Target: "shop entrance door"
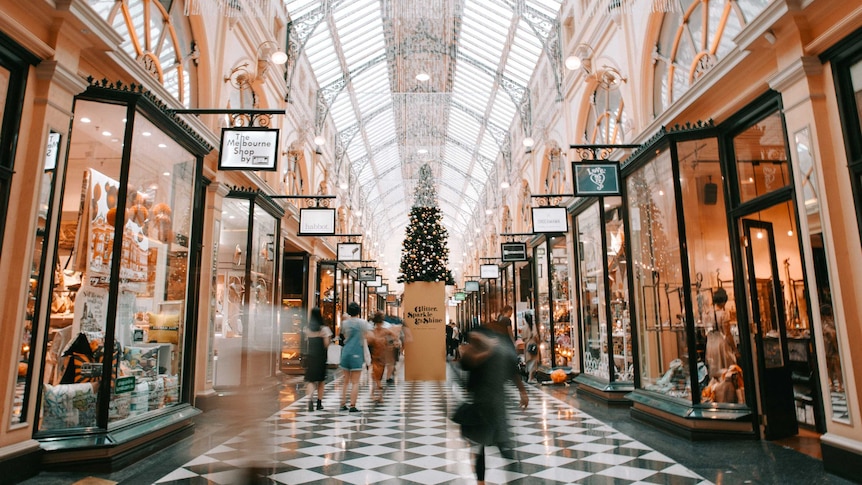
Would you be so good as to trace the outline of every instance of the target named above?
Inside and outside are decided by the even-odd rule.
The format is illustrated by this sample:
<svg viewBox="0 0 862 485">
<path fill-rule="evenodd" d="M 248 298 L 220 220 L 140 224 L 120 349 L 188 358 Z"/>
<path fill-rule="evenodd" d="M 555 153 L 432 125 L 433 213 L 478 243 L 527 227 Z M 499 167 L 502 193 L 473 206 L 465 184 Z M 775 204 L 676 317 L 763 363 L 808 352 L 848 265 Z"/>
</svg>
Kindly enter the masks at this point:
<svg viewBox="0 0 862 485">
<path fill-rule="evenodd" d="M 742 224 L 744 238 L 745 268 L 750 326 L 758 395 L 758 406 L 761 419 L 760 426 L 763 437 L 770 440 L 796 435 L 798 430 L 791 373 L 787 355 L 787 339 L 784 289 L 779 270 L 774 229 L 771 222 L 743 219 Z"/>
</svg>

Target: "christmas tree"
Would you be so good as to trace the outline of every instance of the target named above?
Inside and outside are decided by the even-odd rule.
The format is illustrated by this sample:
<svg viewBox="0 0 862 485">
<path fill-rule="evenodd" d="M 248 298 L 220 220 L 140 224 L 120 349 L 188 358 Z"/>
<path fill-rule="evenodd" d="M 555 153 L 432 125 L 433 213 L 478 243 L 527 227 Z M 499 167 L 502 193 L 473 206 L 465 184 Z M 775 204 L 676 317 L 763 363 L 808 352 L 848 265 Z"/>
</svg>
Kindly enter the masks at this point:
<svg viewBox="0 0 862 485">
<path fill-rule="evenodd" d="M 448 285 L 454 285 L 454 279 L 451 272 L 447 267 L 449 250 L 446 244 L 448 233 L 441 223 L 442 214 L 438 204 L 431 168 L 427 163 L 420 168 L 418 181 L 414 197 L 414 204 L 411 209 L 403 243 L 400 273 L 397 281 L 401 283 L 421 282 L 443 282 Z"/>
</svg>

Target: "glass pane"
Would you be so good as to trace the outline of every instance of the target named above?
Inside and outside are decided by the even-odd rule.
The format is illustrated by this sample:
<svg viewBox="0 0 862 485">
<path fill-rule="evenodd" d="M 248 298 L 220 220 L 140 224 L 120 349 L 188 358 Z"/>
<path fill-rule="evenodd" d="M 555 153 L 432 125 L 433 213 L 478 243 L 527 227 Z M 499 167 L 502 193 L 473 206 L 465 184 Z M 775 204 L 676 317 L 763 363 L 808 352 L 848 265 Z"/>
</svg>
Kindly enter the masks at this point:
<svg viewBox="0 0 862 485">
<path fill-rule="evenodd" d="M 785 147 L 784 127 L 779 113 L 775 112 L 734 137 L 733 144 L 739 180 L 740 201 L 744 202 L 785 187 L 791 183 Z"/>
<path fill-rule="evenodd" d="M 222 201 L 221 232 L 219 236 L 218 253 L 217 293 L 221 295 L 217 300 L 220 304 L 216 318 L 214 344 L 215 358 L 214 387 L 236 386 L 241 384 L 243 337 L 246 324 L 245 302 L 246 295 L 245 270 L 247 259 L 247 245 L 250 204 L 248 200 L 227 198 Z"/>
<path fill-rule="evenodd" d="M 850 416 L 844 383 L 841 350 L 842 337 L 836 324 L 831 293 L 830 272 L 824 241 L 825 236 L 822 231 L 821 210 L 819 203 L 819 190 L 813 156 L 810 150 L 810 133 L 808 126 L 795 134 L 794 140 L 796 149 L 798 169 L 801 175 L 802 193 L 804 204 L 804 211 L 813 254 L 814 278 L 816 284 L 816 304 L 819 311 L 812 314 L 820 316 L 822 334 L 821 337 L 825 351 L 826 375 L 831 399 L 826 401 L 826 411 L 831 414 L 833 420 L 850 423 Z M 815 299 L 812 293 L 812 305 Z"/>
<path fill-rule="evenodd" d="M 0 67 L 0 120 L 2 120 L 5 114 L 5 108 L 6 100 L 8 92 L 11 74 L 9 70 L 1 66 Z"/>
<path fill-rule="evenodd" d="M 114 229 L 119 191 L 119 181 L 127 108 L 123 106 L 86 101 L 77 101 L 68 156 L 63 204 L 61 211 L 56 260 L 61 270 L 55 279 L 47 339 L 48 343 L 44 371 L 40 431 L 96 426 L 98 388 L 102 384 L 104 368 L 112 368 L 113 356 L 105 356 L 104 338 L 109 319 L 107 313 L 108 289 L 113 248 Z"/>
<path fill-rule="evenodd" d="M 187 326 L 185 322 L 189 268 L 189 236 L 191 232 L 191 212 L 195 183 L 196 158 L 142 115 L 137 115 L 132 148 L 123 232 L 123 240 L 120 264 L 121 283 L 116 316 L 117 361 L 116 380 L 112 388 L 109 420 L 118 423 L 128 418 L 179 403 L 182 352 Z"/>
<path fill-rule="evenodd" d="M 859 125 L 857 125 L 862 127 L 862 60 L 850 67 L 850 75 L 855 99 L 856 113 L 858 117 Z"/>
<path fill-rule="evenodd" d="M 705 390 L 701 394 L 703 402 L 714 402 L 714 388 L 724 381 L 724 375 L 733 365 L 737 365 L 739 336 L 733 292 L 733 270 L 731 266 L 725 190 L 719 162 L 718 144 L 716 139 L 704 139 L 678 143 L 678 152 L 683 206 L 688 246 L 689 276 L 693 286 L 690 296 L 694 315 L 696 350 L 698 362 L 698 392 Z"/>
<path fill-rule="evenodd" d="M 607 324 L 605 300 L 604 267 L 604 252 L 602 246 L 599 204 L 595 203 L 576 218 L 576 229 L 578 237 L 579 271 L 579 282 L 578 286 L 580 301 L 579 309 L 584 352 L 584 373 L 609 381 Z"/>
<path fill-rule="evenodd" d="M 682 278 L 680 264 L 680 251 L 670 154 L 665 148 L 654 159 L 627 178 L 627 199 L 631 233 L 631 269 L 633 273 L 635 293 L 632 297 L 632 304 L 637 316 L 640 352 L 641 379 L 643 388 L 670 396 L 691 400 L 685 331 L 682 307 Z"/>
<path fill-rule="evenodd" d="M 550 320 L 550 310 L 548 284 L 547 251 L 547 243 L 543 242 L 537 246 L 533 250 L 537 288 L 537 319 L 535 323 L 538 323 L 540 333 L 543 338 L 543 342 L 540 346 L 540 359 L 541 365 L 550 365 L 550 334 L 549 330 Z"/>
<path fill-rule="evenodd" d="M 253 375 L 252 382 L 257 378 L 267 377 L 275 373 L 276 358 L 273 352 L 280 340 L 277 332 L 274 300 L 275 276 L 275 234 L 276 222 L 274 217 L 259 207 L 255 207 L 251 254 L 251 278 L 249 290 L 249 317 L 248 322 L 250 357 L 253 361 L 250 363 L 249 370 Z"/>
<path fill-rule="evenodd" d="M 48 235 L 49 210 L 52 205 L 54 187 L 55 159 L 60 141 L 60 134 L 50 130 L 46 153 L 45 166 L 46 170 L 42 173 L 39 191 L 39 203 L 35 220 L 36 233 L 31 256 L 31 270 L 28 284 L 25 316 L 21 335 L 17 377 L 15 384 L 11 418 L 11 423 L 25 422 L 27 418 L 25 411 L 31 396 L 32 369 L 34 354 L 31 350 L 31 346 L 35 341 L 34 336 L 39 328 L 38 322 L 43 321 L 38 311 L 42 307 L 40 300 L 43 284 L 50 284 L 50 277 L 46 278 L 45 267 L 44 241 Z M 62 280 L 60 268 L 55 269 L 55 283 Z"/>
<path fill-rule="evenodd" d="M 568 238 L 561 237 L 550 238 L 551 256 L 551 286 L 553 298 L 553 311 L 555 338 L 555 354 L 557 366 L 570 366 L 575 358 L 576 338 L 575 329 L 571 324 L 571 317 L 572 299 L 569 272 L 569 260 L 566 242 Z"/>
<path fill-rule="evenodd" d="M 614 381 L 634 382 L 634 371 L 632 345 L 631 321 L 629 312 L 628 265 L 625 249 L 625 240 L 623 222 L 620 218 L 620 211 L 623 200 L 619 197 L 604 198 L 604 205 L 603 210 L 607 244 L 606 253 L 608 272 L 608 279 L 607 283 L 610 300 L 610 308 L 611 312 L 614 377 Z"/>
</svg>

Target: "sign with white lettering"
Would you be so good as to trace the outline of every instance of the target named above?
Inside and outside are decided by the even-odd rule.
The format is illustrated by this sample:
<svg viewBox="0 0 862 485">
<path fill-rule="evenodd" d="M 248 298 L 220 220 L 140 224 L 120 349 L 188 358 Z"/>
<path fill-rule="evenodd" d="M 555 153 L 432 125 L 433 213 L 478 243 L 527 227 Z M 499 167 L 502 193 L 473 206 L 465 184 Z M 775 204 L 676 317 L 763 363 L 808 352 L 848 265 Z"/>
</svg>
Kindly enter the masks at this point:
<svg viewBox="0 0 862 485">
<path fill-rule="evenodd" d="M 55 169 L 57 164 L 59 153 L 61 134 L 53 131 L 50 131 L 48 135 L 46 150 L 45 166 L 44 169 L 47 172 Z"/>
<path fill-rule="evenodd" d="M 527 261 L 527 257 L 526 244 L 517 242 L 501 243 L 501 258 L 503 262 L 510 262 Z"/>
<path fill-rule="evenodd" d="M 573 162 L 572 165 L 574 184 L 574 194 L 579 197 L 598 196 L 616 196 L 620 195 L 620 183 L 619 164 L 615 162 L 603 163 L 589 163 L 585 162 L 581 163 Z"/>
<path fill-rule="evenodd" d="M 498 265 L 494 264 L 481 264 L 480 267 L 480 278 L 487 279 L 498 279 L 500 276 L 500 270 Z"/>
<path fill-rule="evenodd" d="M 533 234 L 564 233 L 568 233 L 568 222 L 567 211 L 565 207 L 532 207 Z"/>
<path fill-rule="evenodd" d="M 223 128 L 220 147 L 219 170 L 241 170 L 276 171 L 279 129 L 252 127 L 241 127 L 239 128 Z"/>
<path fill-rule="evenodd" d="M 298 236 L 310 236 L 335 235 L 335 224 L 336 212 L 334 208 L 301 208 L 300 212 Z"/>
</svg>

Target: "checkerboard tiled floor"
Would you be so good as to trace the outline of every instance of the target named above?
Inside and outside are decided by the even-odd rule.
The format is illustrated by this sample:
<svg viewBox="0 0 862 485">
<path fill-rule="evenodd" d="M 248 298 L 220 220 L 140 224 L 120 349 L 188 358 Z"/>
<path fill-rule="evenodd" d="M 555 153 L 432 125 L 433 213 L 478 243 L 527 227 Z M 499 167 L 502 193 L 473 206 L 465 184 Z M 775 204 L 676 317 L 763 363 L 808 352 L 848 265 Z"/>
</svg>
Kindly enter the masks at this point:
<svg viewBox="0 0 862 485">
<path fill-rule="evenodd" d="M 361 413 L 338 412 L 340 380 L 328 385 L 323 411 L 307 412 L 307 397 L 298 400 L 262 422 L 254 424 L 237 436 L 195 458 L 158 480 L 158 484 L 225 484 L 250 483 L 245 473 L 250 464 L 260 471 L 258 483 L 292 484 L 316 483 L 339 484 L 468 484 L 475 483 L 470 444 L 461 438 L 457 425 L 448 419 L 464 394 L 454 382 L 401 382 L 388 388 L 383 404 L 372 405 L 365 391 L 357 404 Z M 543 392 L 530 388 L 530 403 L 526 410 L 511 409 L 510 419 L 515 445 L 515 459 L 504 459 L 494 447 L 487 449 L 487 483 L 594 484 L 703 484 L 709 482 L 680 464 L 579 410 Z M 517 392 L 512 388 L 508 397 L 512 403 L 517 403 Z"/>
</svg>

